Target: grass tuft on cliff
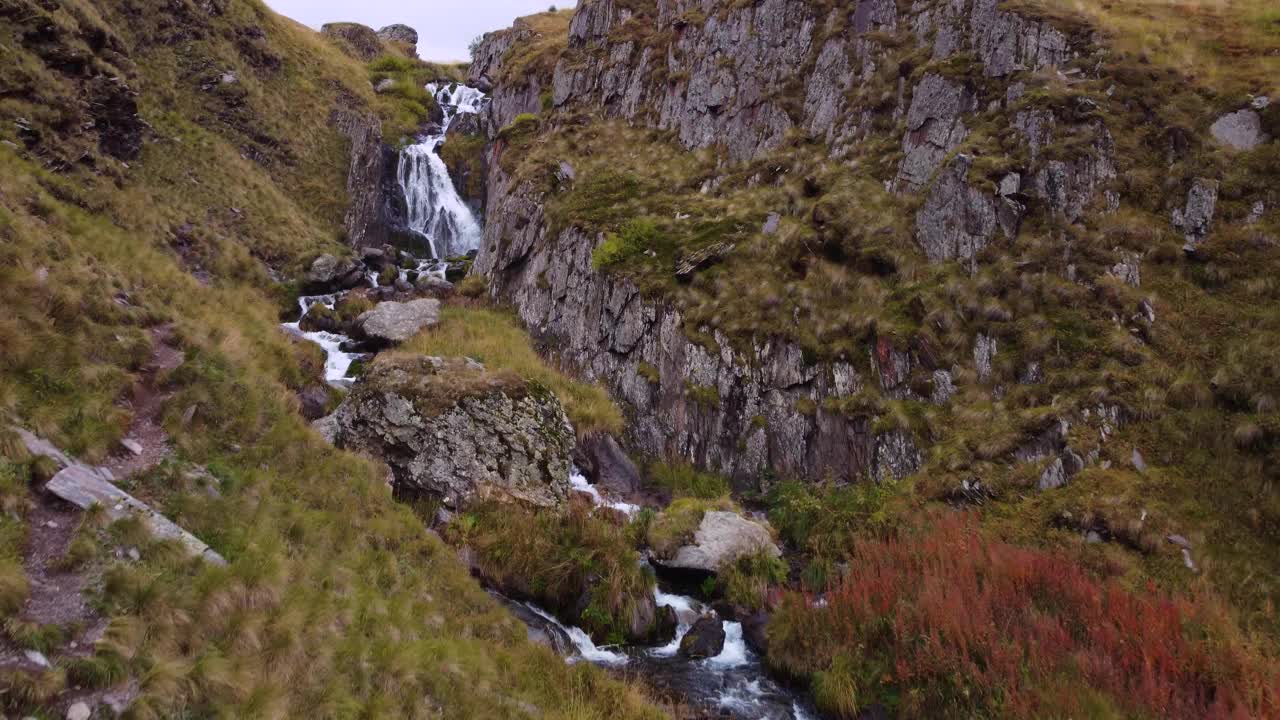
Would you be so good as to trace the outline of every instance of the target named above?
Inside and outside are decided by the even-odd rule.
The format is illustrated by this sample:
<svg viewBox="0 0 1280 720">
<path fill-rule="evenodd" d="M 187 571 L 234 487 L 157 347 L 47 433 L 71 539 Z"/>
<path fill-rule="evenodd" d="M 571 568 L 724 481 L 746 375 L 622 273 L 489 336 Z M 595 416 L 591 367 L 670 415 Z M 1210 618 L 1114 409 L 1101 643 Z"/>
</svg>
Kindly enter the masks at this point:
<svg viewBox="0 0 1280 720">
<path fill-rule="evenodd" d="M 620 434 L 624 424 L 622 413 L 602 386 L 573 379 L 553 367 L 536 352 L 529 336 L 510 313 L 495 309 L 447 306 L 442 309 L 439 325 L 421 333 L 404 346 L 410 352 L 445 357 L 470 357 L 494 371 L 510 371 L 527 380 L 535 381 L 552 390 L 561 401 L 578 434 L 583 436 L 600 432 Z"/>
</svg>

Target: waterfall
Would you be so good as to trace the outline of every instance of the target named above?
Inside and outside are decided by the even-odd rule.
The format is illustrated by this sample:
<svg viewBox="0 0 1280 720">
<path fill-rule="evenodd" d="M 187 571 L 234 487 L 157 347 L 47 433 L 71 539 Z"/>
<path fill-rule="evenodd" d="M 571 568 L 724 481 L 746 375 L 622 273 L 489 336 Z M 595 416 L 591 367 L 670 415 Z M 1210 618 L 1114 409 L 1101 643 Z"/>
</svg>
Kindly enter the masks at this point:
<svg viewBox="0 0 1280 720">
<path fill-rule="evenodd" d="M 426 86 L 442 110 L 443 116 L 439 129 L 420 138 L 420 142 L 405 148 L 400 154 L 397 176 L 406 200 L 408 228 L 425 239 L 436 259 L 462 255 L 479 248 L 483 230 L 474 215 L 457 193 L 444 163 L 436 151 L 445 140 L 449 126 L 457 115 L 478 113 L 487 101 L 483 93 L 471 87 L 455 84 L 438 87 L 433 83 Z"/>
</svg>

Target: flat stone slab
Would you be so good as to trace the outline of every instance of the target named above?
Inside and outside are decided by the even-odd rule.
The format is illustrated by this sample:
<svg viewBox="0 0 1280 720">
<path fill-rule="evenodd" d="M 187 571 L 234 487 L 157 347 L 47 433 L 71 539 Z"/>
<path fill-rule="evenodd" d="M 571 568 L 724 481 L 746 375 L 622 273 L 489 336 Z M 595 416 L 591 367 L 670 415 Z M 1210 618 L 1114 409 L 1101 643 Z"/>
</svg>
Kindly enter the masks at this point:
<svg viewBox="0 0 1280 720">
<path fill-rule="evenodd" d="M 73 463 L 57 473 L 46 485 L 47 491 L 84 510 L 88 510 L 95 505 L 101 505 L 113 521 L 132 516 L 140 517 L 155 538 L 165 540 L 177 540 L 192 556 L 201 558 L 216 565 L 226 565 L 225 559 L 200 540 L 142 502 L 112 484 L 108 472 L 77 463 Z"/>
<path fill-rule="evenodd" d="M 380 303 L 373 309 L 361 315 L 357 321 L 362 332 L 369 339 L 392 344 L 401 343 L 411 338 L 422 329 L 436 325 L 439 321 L 440 301 L 435 299 L 420 299 L 405 303 L 389 301 Z"/>
</svg>

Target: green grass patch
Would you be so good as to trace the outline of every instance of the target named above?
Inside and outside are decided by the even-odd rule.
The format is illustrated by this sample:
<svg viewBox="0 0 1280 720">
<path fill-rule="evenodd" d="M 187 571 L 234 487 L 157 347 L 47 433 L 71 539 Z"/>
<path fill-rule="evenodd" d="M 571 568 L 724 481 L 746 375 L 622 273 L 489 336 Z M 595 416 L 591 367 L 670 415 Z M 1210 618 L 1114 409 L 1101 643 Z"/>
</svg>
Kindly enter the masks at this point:
<svg viewBox="0 0 1280 720">
<path fill-rule="evenodd" d="M 624 422 L 620 410 L 601 386 L 578 381 L 555 369 L 535 351 L 527 334 L 512 315 L 498 310 L 446 307 L 442 310 L 440 324 L 416 337 L 405 345 L 405 349 L 412 352 L 445 357 L 471 357 L 493 371 L 510 371 L 527 380 L 534 381 L 552 390 L 562 402 L 578 434 L 605 432 L 616 434 L 621 432 Z"/>
</svg>

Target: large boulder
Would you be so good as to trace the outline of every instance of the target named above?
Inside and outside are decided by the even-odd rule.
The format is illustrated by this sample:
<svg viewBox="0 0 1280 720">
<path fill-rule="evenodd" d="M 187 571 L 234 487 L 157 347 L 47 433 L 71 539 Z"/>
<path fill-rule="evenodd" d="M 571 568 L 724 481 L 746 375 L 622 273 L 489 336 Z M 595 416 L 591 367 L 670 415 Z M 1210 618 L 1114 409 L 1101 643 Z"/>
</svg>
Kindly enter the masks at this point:
<svg viewBox="0 0 1280 720">
<path fill-rule="evenodd" d="M 1251 109 L 1243 109 L 1219 117 L 1210 128 L 1211 133 L 1217 142 L 1233 149 L 1243 151 L 1251 150 L 1268 141 L 1269 137 L 1263 130 L 1261 118 L 1258 113 Z"/>
<path fill-rule="evenodd" d="M 362 268 L 350 258 L 340 258 L 328 253 L 321 255 L 314 260 L 303 278 L 303 287 L 306 292 L 317 294 L 332 292 L 357 286 L 363 282 Z"/>
<path fill-rule="evenodd" d="M 377 35 L 381 40 L 391 42 L 401 43 L 415 49 L 418 42 L 419 36 L 416 30 L 404 24 L 393 24 L 384 27 L 377 31 Z"/>
<path fill-rule="evenodd" d="M 769 529 L 734 512 L 711 510 L 704 514 L 691 542 L 681 546 L 668 558 L 655 558 L 660 564 L 669 569 L 697 571 L 715 573 L 741 558 L 763 552 L 773 557 L 781 557 L 781 551 L 774 542 Z"/>
<path fill-rule="evenodd" d="M 640 489 L 641 481 L 638 469 L 612 436 L 607 434 L 599 434 L 582 439 L 574 450 L 574 460 L 585 476 L 592 480 L 593 484 L 610 490 L 624 497 L 630 497 Z"/>
<path fill-rule="evenodd" d="M 440 302 L 435 299 L 428 298 L 404 302 L 382 302 L 373 309 L 362 314 L 357 320 L 357 327 L 361 336 L 372 342 L 387 345 L 405 342 L 423 329 L 434 326 L 439 322 Z"/>
<path fill-rule="evenodd" d="M 570 490 L 569 473 L 574 434 L 558 398 L 544 388 L 509 373 L 491 372 L 472 360 L 401 354 L 377 357 L 324 428 L 336 445 L 382 458 L 393 469 L 397 492 L 432 496 L 450 508 L 462 508 L 485 498 L 512 499 L 543 508 L 566 503 Z"/>
<path fill-rule="evenodd" d="M 706 616 L 699 619 L 682 638 L 679 648 L 679 654 L 684 657 L 697 659 L 714 657 L 720 654 L 724 647 L 726 636 L 722 621 L 718 617 L 712 616 Z"/>
<path fill-rule="evenodd" d="M 356 59 L 365 62 L 372 61 L 384 52 L 384 46 L 378 34 L 371 28 L 358 23 L 348 22 L 336 22 L 323 25 L 321 29 L 322 34 L 334 40 L 347 54 Z"/>
</svg>

